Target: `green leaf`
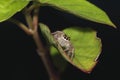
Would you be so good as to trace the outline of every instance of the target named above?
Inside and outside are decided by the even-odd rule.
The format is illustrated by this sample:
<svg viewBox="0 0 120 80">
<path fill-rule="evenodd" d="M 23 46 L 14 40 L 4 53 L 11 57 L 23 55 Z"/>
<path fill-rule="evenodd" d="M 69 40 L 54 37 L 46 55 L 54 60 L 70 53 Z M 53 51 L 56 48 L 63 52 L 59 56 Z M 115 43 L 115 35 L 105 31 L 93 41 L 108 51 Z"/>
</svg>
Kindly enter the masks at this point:
<svg viewBox="0 0 120 80">
<path fill-rule="evenodd" d="M 84 28 L 72 27 L 73 28 L 68 28 L 64 30 L 65 34 L 67 34 L 71 39 L 71 41 L 73 45 L 75 50 L 74 54 L 74 58 L 71 60 L 66 54 L 68 53 L 65 53 L 63 49 L 60 45 L 60 44 L 56 42 L 57 45 L 55 45 L 56 48 L 63 57 L 69 62 L 73 65 L 77 67 L 79 69 L 83 71 L 83 72 L 90 73 L 97 63 L 97 59 L 99 56 L 101 52 L 101 45 L 102 47 L 101 41 L 100 39 L 96 37 L 96 31 L 93 30 L 88 28 Z M 54 50 L 52 50 L 53 54 L 56 54 L 54 52 L 56 51 Z M 63 67 L 65 67 L 64 64 Z"/>
<path fill-rule="evenodd" d="M 68 63 L 63 57 L 62 55 L 61 57 L 61 55 L 55 47 L 51 46 L 50 49 L 51 54 L 53 62 L 58 71 L 62 73 L 63 72 L 64 72 L 68 64 Z"/>
<path fill-rule="evenodd" d="M 63 31 L 71 38 L 71 41 L 75 49 L 75 53 L 74 53 L 75 55 L 72 61 L 69 62 L 71 63 L 75 66 L 82 70 L 83 71 L 88 73 L 91 72 L 95 65 L 96 65 L 98 56 L 100 55 L 101 49 L 101 41 L 100 39 L 96 37 L 96 31 L 93 30 L 89 28 L 81 28 L 75 27 L 77 28 L 73 27 L 75 28 L 68 28 Z"/>
<path fill-rule="evenodd" d="M 56 43 L 55 42 L 51 33 L 47 25 L 43 24 L 44 23 L 39 23 L 40 29 L 42 33 L 44 36 L 44 37 L 48 43 L 52 45 Z"/>
<path fill-rule="evenodd" d="M 111 21 L 107 15 L 104 11 L 97 7 L 93 4 L 89 2 L 86 0 L 39 0 L 41 4 L 42 3 L 44 5 L 48 5 L 53 6 L 53 7 L 63 11 L 67 11 L 68 12 L 76 15 L 82 18 L 90 20 L 96 22 L 109 25 L 115 27 L 115 26 Z"/>
<path fill-rule="evenodd" d="M 0 22 L 7 20 L 9 18 L 19 11 L 20 11 L 31 1 L 29 0 L 0 0 Z"/>
<path fill-rule="evenodd" d="M 48 42 L 55 47 L 56 49 L 55 49 L 51 48 L 52 56 L 53 56 L 53 60 L 56 60 L 54 61 L 53 61 L 59 69 L 60 67 L 62 71 L 64 68 L 65 70 L 66 64 L 67 63 L 63 60 L 59 60 L 63 58 L 57 56 L 61 56 L 58 53 L 59 52 L 65 59 L 73 65 L 80 69 L 81 70 L 85 72 L 90 73 L 95 66 L 97 62 L 97 58 L 98 58 L 101 52 L 101 45 L 102 47 L 101 41 L 96 35 L 96 31 L 93 30 L 89 28 L 80 28 L 76 27 L 68 28 L 64 30 L 65 34 L 66 34 L 72 39 L 70 40 L 73 45 L 75 50 L 73 59 L 71 60 L 66 54 L 63 49 L 58 42 L 54 39 L 52 34 L 51 33 L 49 29 L 46 25 L 42 24 L 40 24 L 40 28 L 42 33 Z M 58 51 L 58 52 L 55 50 L 57 49 Z"/>
</svg>

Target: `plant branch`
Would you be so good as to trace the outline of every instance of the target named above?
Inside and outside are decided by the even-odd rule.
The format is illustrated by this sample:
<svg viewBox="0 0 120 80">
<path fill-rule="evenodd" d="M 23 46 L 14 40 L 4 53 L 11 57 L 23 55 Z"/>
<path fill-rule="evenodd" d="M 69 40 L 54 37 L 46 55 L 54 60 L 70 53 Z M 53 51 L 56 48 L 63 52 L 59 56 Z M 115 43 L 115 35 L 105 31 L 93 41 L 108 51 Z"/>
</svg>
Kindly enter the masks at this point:
<svg viewBox="0 0 120 80">
<path fill-rule="evenodd" d="M 55 72 L 52 61 L 51 62 L 50 57 L 49 48 L 44 46 L 42 43 L 41 39 L 40 38 L 37 30 L 38 28 L 38 21 L 39 9 L 37 6 L 34 10 L 33 15 L 33 25 L 34 31 L 33 38 L 37 46 L 38 50 L 37 49 L 38 54 L 41 58 L 48 73 L 50 80 L 59 80 L 59 77 L 57 73 L 56 75 L 56 70 Z"/>
<path fill-rule="evenodd" d="M 31 11 L 27 10 L 30 8 L 25 8 L 23 11 L 23 13 L 25 16 L 26 21 L 29 28 L 33 30 L 33 26 L 32 21 L 33 23 L 31 15 Z"/>
<path fill-rule="evenodd" d="M 38 22 L 39 12 L 39 8 L 37 6 L 34 10 L 33 17 L 33 21 L 34 31 L 36 31 L 38 27 Z"/>
<path fill-rule="evenodd" d="M 32 12 L 32 10 L 36 9 L 34 8 L 39 8 L 40 6 L 40 4 L 36 4 L 35 6 L 34 4 L 30 6 L 27 10 L 28 12 Z"/>
<path fill-rule="evenodd" d="M 9 21 L 15 23 L 17 25 L 24 31 L 28 34 L 32 35 L 37 47 L 37 50 L 38 54 L 41 58 L 48 73 L 50 80 L 59 80 L 60 79 L 58 74 L 56 72 L 53 65 L 52 60 L 50 60 L 50 56 L 49 49 L 48 47 L 44 46 L 39 36 L 38 31 L 38 19 L 39 11 L 38 2 L 36 5 L 36 2 L 33 4 L 34 5 L 28 8 L 26 8 L 24 9 L 24 13 L 26 20 L 26 21 L 28 25 L 28 27 L 21 22 L 14 19 L 9 19 Z M 33 14 L 33 19 L 31 16 L 31 12 L 34 11 Z"/>
<path fill-rule="evenodd" d="M 33 34 L 32 30 L 27 28 L 28 27 L 21 22 L 15 19 L 10 18 L 12 19 L 7 20 L 15 24 L 23 30 L 26 34 L 31 35 Z"/>
<path fill-rule="evenodd" d="M 23 10 L 23 13 L 24 13 L 26 20 L 30 29 L 32 29 L 33 30 L 33 23 L 32 22 L 34 21 L 32 20 L 31 14 L 33 10 L 35 11 L 36 10 L 36 11 L 40 11 L 35 9 L 39 9 L 40 6 L 40 3 L 36 2 L 37 0 L 34 0 L 33 4 L 29 7 L 28 8 L 27 7 Z M 39 12 L 34 13 L 36 15 L 37 14 L 38 15 L 37 13 Z M 35 19 L 35 20 L 38 20 L 38 19 Z M 33 19 L 34 19 L 34 18 Z"/>
<path fill-rule="evenodd" d="M 56 71 L 54 69 L 53 64 L 50 59 L 49 56 L 50 56 L 49 51 L 49 49 L 45 47 L 44 47 L 38 34 L 38 32 L 35 32 L 33 36 L 33 40 L 34 39 L 37 46 L 38 50 L 37 49 L 38 54 L 41 58 L 47 71 L 50 78 L 50 80 L 59 80 L 59 77 L 57 73 L 56 75 Z"/>
</svg>

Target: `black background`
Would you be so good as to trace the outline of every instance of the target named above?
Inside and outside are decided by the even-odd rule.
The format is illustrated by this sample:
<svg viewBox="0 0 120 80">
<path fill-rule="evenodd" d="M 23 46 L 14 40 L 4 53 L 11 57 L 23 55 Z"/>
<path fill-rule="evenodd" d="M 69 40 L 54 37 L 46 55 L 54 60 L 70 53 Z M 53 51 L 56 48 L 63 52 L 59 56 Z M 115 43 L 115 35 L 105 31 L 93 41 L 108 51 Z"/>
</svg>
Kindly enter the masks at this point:
<svg viewBox="0 0 120 80">
<path fill-rule="evenodd" d="M 117 30 L 109 26 L 101 24 L 96 23 L 82 19 L 67 13 L 64 13 L 50 7 L 42 7 L 40 11 L 40 17 L 39 21 L 40 21 L 46 24 L 50 27 L 52 31 L 59 30 L 61 30 L 67 26 L 73 26 L 90 27 L 98 31 L 98 36 L 101 38 L 103 46 L 102 48 L 102 52 L 99 58 L 99 62 L 93 70 L 91 74 L 87 74 L 81 71 L 80 71 L 70 64 L 69 65 L 63 75 L 64 80 L 109 80 L 118 80 L 120 79 L 119 74 L 120 68 L 119 70 L 120 65 L 119 61 L 120 61 L 119 55 L 120 51 L 120 11 L 119 9 L 120 5 L 120 1 L 118 0 L 88 0 L 93 3 L 105 11 L 109 16 L 113 22 L 117 26 Z M 0 80 L 8 80 L 6 79 L 13 80 L 48 80 L 47 73 L 40 58 L 35 51 L 36 49 L 34 42 L 31 37 L 26 35 L 20 28 L 13 24 L 9 22 L 2 22 L 4 23 L 0 23 L 0 52 L 1 62 L 0 66 L 1 66 L 2 79 Z M 21 13 L 17 13 L 14 17 L 22 21 L 24 21 L 24 17 Z"/>
</svg>

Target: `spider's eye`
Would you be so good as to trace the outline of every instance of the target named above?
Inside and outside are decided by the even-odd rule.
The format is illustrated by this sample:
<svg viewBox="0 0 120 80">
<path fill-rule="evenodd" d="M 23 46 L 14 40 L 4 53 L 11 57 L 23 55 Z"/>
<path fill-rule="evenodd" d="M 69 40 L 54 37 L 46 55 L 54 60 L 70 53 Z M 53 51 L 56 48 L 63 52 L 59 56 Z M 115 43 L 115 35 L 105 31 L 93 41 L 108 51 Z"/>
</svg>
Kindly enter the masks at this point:
<svg viewBox="0 0 120 80">
<path fill-rule="evenodd" d="M 70 40 L 70 36 L 69 38 L 65 33 L 63 36 L 66 40 Z"/>
</svg>

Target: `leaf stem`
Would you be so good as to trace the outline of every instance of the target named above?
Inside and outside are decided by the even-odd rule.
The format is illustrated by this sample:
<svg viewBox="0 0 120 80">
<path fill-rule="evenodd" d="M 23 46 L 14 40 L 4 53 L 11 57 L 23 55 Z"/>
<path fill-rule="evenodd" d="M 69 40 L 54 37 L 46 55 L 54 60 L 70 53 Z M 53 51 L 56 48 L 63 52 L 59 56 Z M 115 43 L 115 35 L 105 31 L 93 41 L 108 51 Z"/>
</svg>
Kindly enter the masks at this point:
<svg viewBox="0 0 120 80">
<path fill-rule="evenodd" d="M 39 8 L 40 7 L 40 3 L 38 3 L 36 2 L 34 6 L 34 4 L 30 6 L 27 10 L 28 12 L 32 12 L 32 10 L 36 9 L 34 8 Z M 37 4 L 36 5 L 36 3 L 37 3 Z"/>
<path fill-rule="evenodd" d="M 59 78 L 58 73 L 57 75 L 55 69 L 54 71 L 53 63 L 51 61 L 49 55 L 50 57 L 49 50 L 49 49 L 45 47 L 44 47 L 38 34 L 38 32 L 35 32 L 33 36 L 33 38 L 37 46 L 38 50 L 37 49 L 38 54 L 41 58 L 48 73 L 50 80 L 59 80 Z"/>
<path fill-rule="evenodd" d="M 39 12 L 39 8 L 36 7 L 34 10 L 33 17 L 33 23 L 34 31 L 36 31 L 38 27 L 38 22 Z"/>
<path fill-rule="evenodd" d="M 19 26 L 22 30 L 26 32 L 27 34 L 32 35 L 33 38 L 37 47 L 37 50 L 38 54 L 41 58 L 48 73 L 50 80 L 60 80 L 59 76 L 55 70 L 53 65 L 52 60 L 49 59 L 51 59 L 50 56 L 49 48 L 46 46 L 44 46 L 39 36 L 38 31 L 38 22 L 39 8 L 37 4 L 37 7 L 33 6 L 32 5 L 31 8 L 27 9 L 29 8 L 25 8 L 24 11 L 24 16 L 25 14 L 26 21 L 28 25 L 28 27 L 21 22 L 14 19 L 9 19 L 9 21 L 14 23 Z M 33 13 L 33 18 L 31 17 L 31 13 L 32 9 L 33 9 L 34 12 Z M 32 8 L 32 7 L 34 7 L 34 9 Z M 34 3 L 33 5 L 35 5 Z"/>
<path fill-rule="evenodd" d="M 37 50 L 38 54 L 41 58 L 48 73 L 50 80 L 59 80 L 59 76 L 54 69 L 52 61 L 51 62 L 50 57 L 49 48 L 43 45 L 38 33 L 38 29 L 37 31 L 38 27 L 38 21 L 39 9 L 37 6 L 34 10 L 33 15 L 33 30 L 34 28 L 33 38 L 35 42 L 38 49 Z"/>
<path fill-rule="evenodd" d="M 29 8 L 25 8 L 24 11 L 25 18 L 27 22 L 29 28 L 33 30 L 33 23 L 32 25 L 33 20 L 32 22 L 31 12 L 27 10 Z"/>
<path fill-rule="evenodd" d="M 33 34 L 32 30 L 27 28 L 28 27 L 21 22 L 15 19 L 11 18 L 7 21 L 9 21 L 15 24 L 23 30 L 26 34 L 31 35 Z"/>
</svg>

